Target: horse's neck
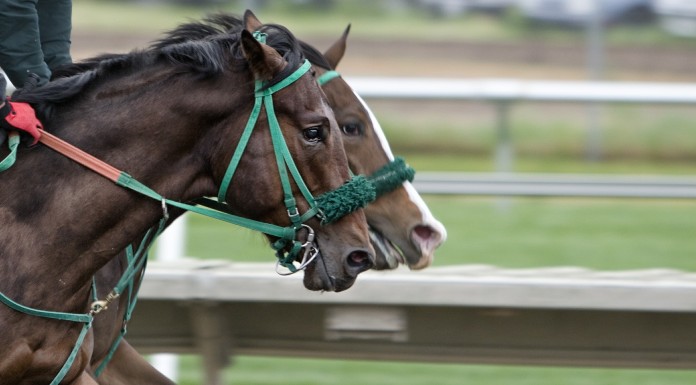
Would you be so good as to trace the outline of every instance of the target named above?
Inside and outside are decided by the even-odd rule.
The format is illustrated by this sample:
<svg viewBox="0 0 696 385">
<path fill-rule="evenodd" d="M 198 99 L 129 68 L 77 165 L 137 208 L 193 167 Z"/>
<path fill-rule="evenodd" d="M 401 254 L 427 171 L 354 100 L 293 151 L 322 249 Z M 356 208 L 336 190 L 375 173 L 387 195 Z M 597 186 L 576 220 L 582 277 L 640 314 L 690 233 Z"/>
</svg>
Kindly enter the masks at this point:
<svg viewBox="0 0 696 385">
<path fill-rule="evenodd" d="M 0 227 L 13 229 L 0 233 L 0 291 L 10 290 L 19 295 L 32 282 L 40 282 L 45 295 L 52 297 L 81 290 L 84 295 L 94 273 L 133 241 L 139 238 L 163 216 L 160 202 L 125 189 L 40 144 L 19 154 L 16 165 L 0 176 Z M 63 107 L 46 126 L 49 131 L 134 177 L 168 199 L 183 201 L 217 193 L 210 174 L 211 160 L 222 147 L 216 130 L 210 130 L 225 121 L 242 120 L 254 101 L 245 93 L 232 90 L 228 87 L 191 87 L 190 82 L 165 81 L 169 77 L 157 76 L 147 72 L 132 78 L 119 80 L 104 86 L 104 92 L 94 90 L 83 93 L 72 105 Z M 170 95 L 189 95 L 182 99 Z M 225 138 L 233 143 L 239 138 Z"/>
<path fill-rule="evenodd" d="M 3 186 L 0 192 L 0 227 L 12 230 L 0 232 L 0 291 L 20 300 L 27 298 L 39 299 L 29 306 L 41 307 L 51 302 L 50 297 L 59 296 L 69 302 L 72 297 L 77 307 L 84 302 L 76 293 L 84 294 L 94 273 L 133 241 L 139 238 L 162 217 L 162 209 L 159 202 L 127 190 L 47 148 L 42 146 L 22 151 L 15 166 L 0 176 Z M 168 169 L 161 161 L 156 166 L 163 177 L 152 186 L 175 199 L 186 199 L 189 194 L 201 194 L 189 190 L 201 184 L 193 166 Z M 139 174 L 148 172 L 148 166 L 134 154 L 126 152 L 117 157 L 126 171 L 134 170 Z M 164 151 L 153 149 L 151 156 L 176 158 Z M 97 148 L 95 152 L 99 153 L 104 150 Z M 138 147 L 125 145 L 121 148 Z"/>
</svg>

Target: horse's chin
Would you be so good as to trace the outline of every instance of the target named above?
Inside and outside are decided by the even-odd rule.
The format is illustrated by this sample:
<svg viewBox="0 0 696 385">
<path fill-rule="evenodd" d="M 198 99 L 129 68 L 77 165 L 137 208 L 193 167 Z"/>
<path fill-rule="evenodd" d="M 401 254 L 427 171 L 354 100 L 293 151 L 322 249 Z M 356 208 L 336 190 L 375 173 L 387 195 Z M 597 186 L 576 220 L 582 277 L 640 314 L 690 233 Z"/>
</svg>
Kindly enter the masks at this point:
<svg viewBox="0 0 696 385">
<path fill-rule="evenodd" d="M 330 269 L 325 264 L 323 256 L 320 251 L 316 259 L 312 263 L 308 265 L 304 271 L 304 275 L 303 282 L 306 289 L 314 291 L 319 291 L 340 292 L 349 289 L 354 283 L 356 278 L 346 279 L 337 277 L 333 274 L 329 273 Z"/>
<path fill-rule="evenodd" d="M 431 265 L 434 258 L 434 250 L 435 246 L 430 245 L 416 239 L 411 239 L 411 247 L 406 250 L 402 250 L 393 242 L 373 227 L 370 227 L 369 232 L 371 241 L 376 253 L 375 270 L 392 270 L 397 268 L 401 265 L 406 265 L 412 270 L 421 270 Z"/>
</svg>

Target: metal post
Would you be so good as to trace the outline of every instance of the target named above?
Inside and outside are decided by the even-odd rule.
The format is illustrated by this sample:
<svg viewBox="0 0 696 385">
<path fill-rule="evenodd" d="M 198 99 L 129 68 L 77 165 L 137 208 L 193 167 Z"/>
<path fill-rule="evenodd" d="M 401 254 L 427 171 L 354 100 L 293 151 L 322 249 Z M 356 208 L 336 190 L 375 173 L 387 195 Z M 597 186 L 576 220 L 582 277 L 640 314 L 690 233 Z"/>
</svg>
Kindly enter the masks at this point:
<svg viewBox="0 0 696 385">
<path fill-rule="evenodd" d="M 155 259 L 159 261 L 175 261 L 184 257 L 185 249 L 186 228 L 187 216 L 184 214 L 172 223 L 162 235 L 158 238 L 157 243 Z M 154 367 L 171 380 L 176 382 L 178 375 L 178 356 L 173 354 L 155 354 L 150 357 L 150 361 Z"/>
<path fill-rule="evenodd" d="M 511 136 L 509 126 L 509 101 L 503 101 L 496 104 L 497 118 L 497 140 L 495 152 L 495 170 L 498 172 L 512 172 L 514 159 L 514 154 L 511 142 Z"/>
<path fill-rule="evenodd" d="M 511 136 L 509 124 L 509 101 L 501 101 L 496 104 L 497 118 L 497 139 L 495 153 L 495 170 L 499 173 L 509 173 L 513 171 L 514 157 L 514 152 L 511 140 Z M 503 196 L 498 198 L 496 202 L 497 209 L 502 212 L 508 212 L 511 204 L 511 198 Z"/>
<path fill-rule="evenodd" d="M 599 0 L 591 0 L 592 8 L 592 12 L 587 22 L 586 30 L 587 48 L 587 64 L 588 78 L 591 80 L 599 80 L 603 78 L 604 74 L 604 65 L 603 24 Z M 599 161 L 602 155 L 602 130 L 600 122 L 601 118 L 601 106 L 597 103 L 587 103 L 587 123 L 586 156 L 589 161 Z"/>
<path fill-rule="evenodd" d="M 207 385 L 222 385 L 222 371 L 229 363 L 228 338 L 223 326 L 223 322 L 218 304 L 211 302 L 200 304 L 192 304 L 191 311 L 192 323 L 196 340 L 196 346 L 202 357 L 205 375 Z"/>
</svg>

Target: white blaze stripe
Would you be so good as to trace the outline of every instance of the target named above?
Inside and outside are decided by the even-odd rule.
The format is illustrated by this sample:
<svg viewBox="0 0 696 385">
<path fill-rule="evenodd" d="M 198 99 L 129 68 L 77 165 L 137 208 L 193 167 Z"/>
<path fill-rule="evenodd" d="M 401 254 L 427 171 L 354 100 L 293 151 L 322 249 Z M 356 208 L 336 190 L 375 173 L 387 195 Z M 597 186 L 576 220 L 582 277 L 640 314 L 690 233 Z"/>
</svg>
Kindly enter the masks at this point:
<svg viewBox="0 0 696 385">
<path fill-rule="evenodd" d="M 371 110 L 367 105 L 363 99 L 353 90 L 352 90 L 355 95 L 362 105 L 367 112 L 373 126 L 373 128 L 380 142 L 385 153 L 390 161 L 394 161 L 394 156 L 390 148 L 389 144 L 383 131 L 379 123 Z"/>
<path fill-rule="evenodd" d="M 440 233 L 443 243 L 447 237 L 447 231 L 443 224 L 434 217 L 425 203 L 422 198 L 410 182 L 404 182 L 404 187 L 408 194 L 411 200 L 419 209 L 421 211 L 423 224 L 431 226 L 436 232 Z M 353 92 L 367 112 L 372 124 L 373 129 L 379 140 L 385 153 L 390 161 L 394 161 L 394 156 L 381 126 L 373 113 L 364 100 L 353 90 Z"/>
</svg>

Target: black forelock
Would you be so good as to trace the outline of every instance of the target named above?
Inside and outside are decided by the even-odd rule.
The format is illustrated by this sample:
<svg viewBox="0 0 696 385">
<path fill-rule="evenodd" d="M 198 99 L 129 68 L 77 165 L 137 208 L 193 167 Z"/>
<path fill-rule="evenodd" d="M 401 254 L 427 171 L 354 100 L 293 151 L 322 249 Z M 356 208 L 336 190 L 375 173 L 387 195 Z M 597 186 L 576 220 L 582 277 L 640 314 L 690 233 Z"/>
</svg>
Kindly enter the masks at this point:
<svg viewBox="0 0 696 385">
<path fill-rule="evenodd" d="M 301 49 L 299 42 L 289 30 L 282 26 L 274 24 L 265 24 L 258 31 L 267 34 L 266 40 L 266 44 L 275 49 L 284 59 L 288 64 L 285 68 L 272 79 L 266 83 L 267 88 L 281 81 L 287 77 L 300 67 L 304 62 L 305 58 Z"/>
<path fill-rule="evenodd" d="M 200 21 L 192 21 L 180 24 L 175 28 L 166 32 L 163 37 L 153 42 L 150 46 L 151 49 L 160 50 L 165 47 L 194 40 L 203 40 L 218 35 L 230 34 L 231 35 L 240 33 L 244 23 L 237 16 L 226 13 L 215 13 L 205 17 Z"/>
<path fill-rule="evenodd" d="M 208 15 L 200 21 L 194 21 L 182 24 L 166 33 L 164 37 L 154 42 L 150 47 L 156 49 L 162 49 L 168 46 L 194 40 L 207 40 L 226 35 L 239 34 L 244 27 L 244 21 L 239 17 L 229 13 L 219 12 Z M 276 24 L 264 24 L 258 31 L 266 34 L 266 44 L 273 48 L 288 62 L 288 66 L 267 83 L 266 87 L 272 86 L 285 78 L 302 65 L 304 57 L 300 43 L 288 29 Z"/>
</svg>

